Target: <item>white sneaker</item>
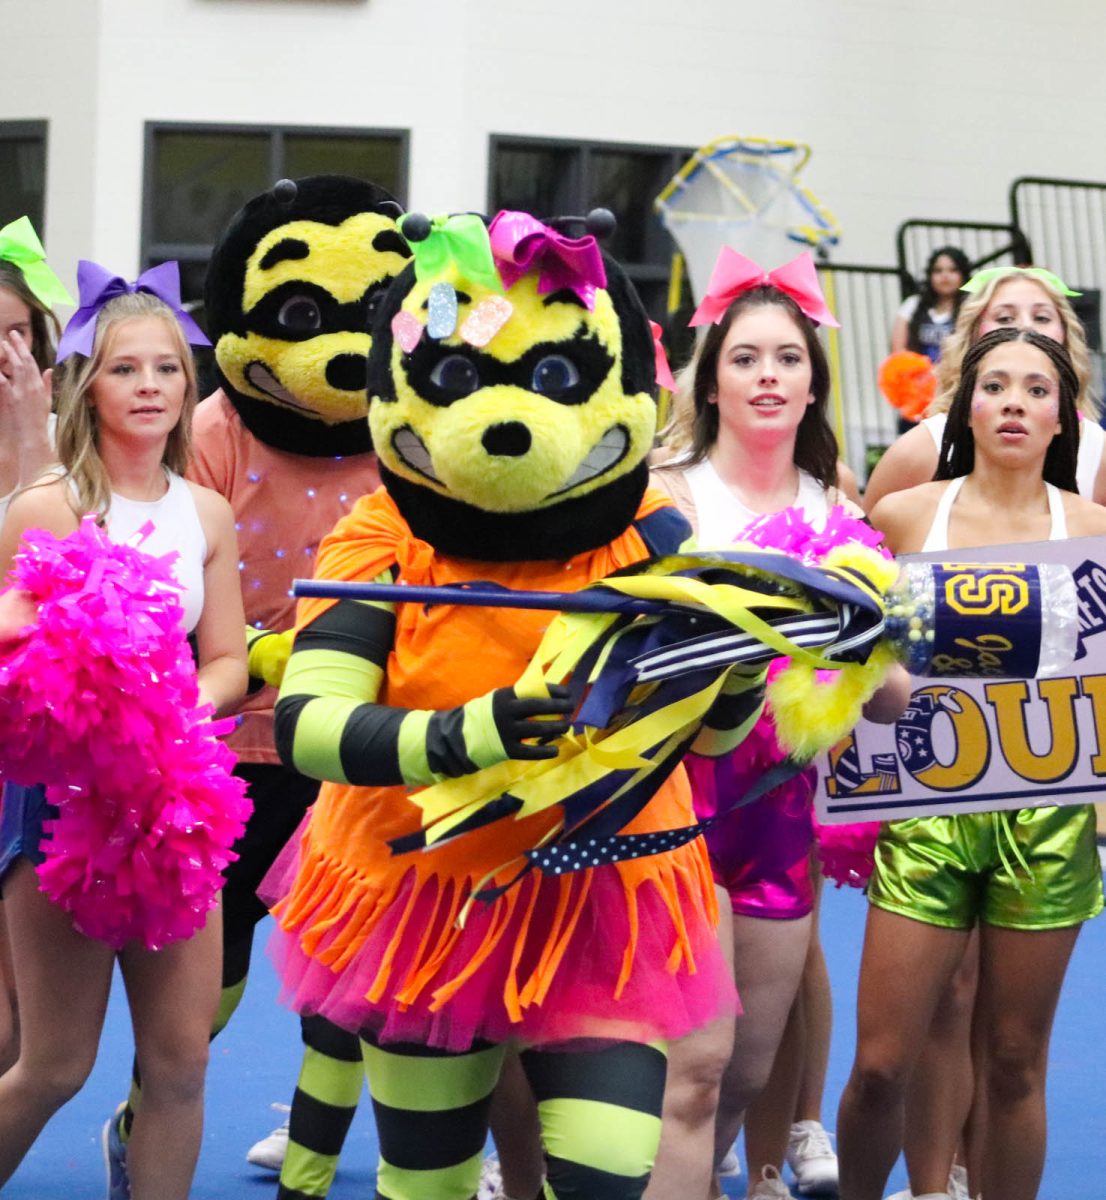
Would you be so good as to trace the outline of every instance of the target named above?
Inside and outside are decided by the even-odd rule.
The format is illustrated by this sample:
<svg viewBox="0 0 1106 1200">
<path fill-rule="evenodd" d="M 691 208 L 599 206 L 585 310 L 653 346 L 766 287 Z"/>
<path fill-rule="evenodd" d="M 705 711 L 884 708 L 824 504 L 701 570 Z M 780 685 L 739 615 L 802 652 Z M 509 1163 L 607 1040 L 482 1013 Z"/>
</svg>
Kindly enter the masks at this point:
<svg viewBox="0 0 1106 1200">
<path fill-rule="evenodd" d="M 832 1147 L 828 1133 L 818 1121 L 805 1120 L 791 1125 L 786 1160 L 794 1175 L 798 1192 L 802 1195 L 823 1195 L 836 1196 L 838 1192 L 838 1159 Z"/>
<path fill-rule="evenodd" d="M 968 1188 L 968 1177 L 966 1168 L 958 1163 L 954 1163 L 950 1170 L 948 1181 L 948 1195 L 951 1200 L 972 1200 Z"/>
<path fill-rule="evenodd" d="M 268 1136 L 254 1144 L 247 1153 L 246 1160 L 250 1164 L 275 1172 L 281 1172 L 288 1145 L 289 1135 L 289 1123 L 287 1118 L 282 1125 L 272 1131 Z M 270 1107 L 275 1111 L 287 1113 L 291 1110 L 289 1104 L 273 1103 Z"/>
<path fill-rule="evenodd" d="M 750 1180 L 750 1187 L 747 1193 L 746 1200 L 792 1200 L 790 1189 L 783 1182 L 777 1169 L 770 1165 L 765 1165 L 761 1171 L 760 1177 L 757 1181 Z"/>
<path fill-rule="evenodd" d="M 738 1177 L 742 1174 L 742 1170 L 735 1143 L 726 1154 L 721 1163 L 718 1170 L 718 1176 L 724 1178 L 731 1178 Z"/>
<path fill-rule="evenodd" d="M 493 1153 L 486 1156 L 482 1164 L 480 1180 L 477 1193 L 477 1200 L 504 1200 L 504 1194 L 502 1188 L 502 1177 L 500 1164 L 497 1154 Z"/>
<path fill-rule="evenodd" d="M 969 1193 L 966 1168 L 959 1164 L 954 1163 L 950 1171 L 947 1190 L 947 1200 L 973 1200 Z M 914 1197 L 909 1187 L 885 1198 L 885 1200 L 931 1200 L 934 1196 L 942 1200 L 946 1200 L 946 1194 L 936 1193 L 929 1196 Z"/>
</svg>

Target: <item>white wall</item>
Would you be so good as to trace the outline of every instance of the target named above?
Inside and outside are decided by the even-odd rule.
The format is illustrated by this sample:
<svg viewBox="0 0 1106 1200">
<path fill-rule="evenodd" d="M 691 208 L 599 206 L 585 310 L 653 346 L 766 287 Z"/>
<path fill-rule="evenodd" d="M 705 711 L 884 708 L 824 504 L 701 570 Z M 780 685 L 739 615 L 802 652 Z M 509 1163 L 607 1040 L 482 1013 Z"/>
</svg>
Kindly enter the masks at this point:
<svg viewBox="0 0 1106 1200">
<path fill-rule="evenodd" d="M 99 221 L 92 192 L 97 157 L 96 91 L 101 0 L 0 0 L 0 44 L 3 50 L 0 72 L 0 120 L 46 119 L 49 123 L 45 225 L 44 234 L 51 262 L 75 294 L 75 263 L 96 241 L 97 230 L 114 219 L 112 214 Z"/>
<path fill-rule="evenodd" d="M 0 116 L 50 118 L 48 222 L 50 258 L 69 279 L 79 255 L 92 255 L 126 272 L 138 266 L 143 123 L 148 119 L 408 127 L 411 131 L 410 200 L 424 210 L 483 207 L 486 203 L 487 137 L 491 132 L 695 145 L 729 133 L 804 140 L 815 149 L 804 180 L 841 222 L 845 235 L 837 257 L 851 261 L 891 262 L 895 226 L 909 216 L 1004 220 L 1008 184 L 1020 173 L 1105 178 L 1098 115 L 1106 110 L 1106 22 L 1081 0 L 895 0 L 491 0 L 0 0 L 6 66 L 0 76 Z"/>
</svg>

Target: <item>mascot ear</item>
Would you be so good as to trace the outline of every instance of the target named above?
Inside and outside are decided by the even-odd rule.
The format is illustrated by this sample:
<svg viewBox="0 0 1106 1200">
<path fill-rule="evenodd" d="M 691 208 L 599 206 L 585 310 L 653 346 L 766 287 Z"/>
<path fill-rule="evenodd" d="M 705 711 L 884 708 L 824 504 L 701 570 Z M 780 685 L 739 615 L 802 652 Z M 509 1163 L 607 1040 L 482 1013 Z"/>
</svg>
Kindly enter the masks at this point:
<svg viewBox="0 0 1106 1200">
<path fill-rule="evenodd" d="M 575 238 L 590 235 L 599 240 L 607 239 L 612 235 L 617 227 L 617 217 L 607 208 L 596 208 L 589 211 L 585 217 L 575 216 L 563 216 L 547 219 L 545 223 L 566 236 Z"/>
<path fill-rule="evenodd" d="M 390 200 L 378 202 L 374 207 L 374 211 L 380 215 L 392 218 L 397 221 L 402 216 L 404 211 L 402 206 L 398 202 Z"/>
<path fill-rule="evenodd" d="M 430 235 L 433 229 L 433 223 L 429 216 L 421 212 L 413 211 L 403 215 L 399 222 L 402 233 L 408 243 L 416 243 L 426 240 Z M 450 214 L 452 216 L 475 216 L 486 226 L 490 225 L 490 219 L 486 214 L 474 212 Z"/>
<path fill-rule="evenodd" d="M 298 193 L 298 188 L 295 181 L 286 178 L 276 181 L 271 190 L 272 197 L 281 204 L 290 205 L 296 200 Z"/>
<path fill-rule="evenodd" d="M 426 214 L 419 212 L 412 212 L 405 215 L 399 223 L 401 232 L 408 243 L 417 243 L 426 240 L 430 235 L 432 228 L 431 220 Z"/>
<path fill-rule="evenodd" d="M 584 220 L 586 233 L 591 235 L 600 240 L 605 240 L 613 234 L 617 226 L 617 220 L 614 214 L 608 209 L 600 207 L 590 210 Z"/>
</svg>

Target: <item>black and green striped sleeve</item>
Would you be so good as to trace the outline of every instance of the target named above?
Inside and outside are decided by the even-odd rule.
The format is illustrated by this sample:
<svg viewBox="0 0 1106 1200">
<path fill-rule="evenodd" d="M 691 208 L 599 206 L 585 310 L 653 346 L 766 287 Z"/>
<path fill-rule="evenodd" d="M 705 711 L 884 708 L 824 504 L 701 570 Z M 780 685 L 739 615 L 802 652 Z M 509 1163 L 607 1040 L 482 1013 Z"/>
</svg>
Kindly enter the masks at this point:
<svg viewBox="0 0 1106 1200">
<path fill-rule="evenodd" d="M 265 679 L 253 672 L 253 662 L 249 657 L 261 641 L 275 635 L 275 631 L 248 625 L 245 628 L 246 637 L 247 659 L 250 669 L 248 680 L 247 694 L 252 695 L 265 686 Z"/>
<path fill-rule="evenodd" d="M 319 779 L 365 786 L 420 786 L 469 773 L 503 760 L 506 755 L 493 718 L 491 693 L 462 706 L 442 711 L 401 709 L 377 703 L 395 634 L 395 605 L 379 602 L 343 599 L 298 632 L 286 670 L 275 712 L 275 742 L 282 759 L 302 774 Z M 385 572 L 375 582 L 394 583 L 393 573 Z"/>
<path fill-rule="evenodd" d="M 720 693 L 708 712 L 691 748 L 697 753 L 709 757 L 720 757 L 740 745 L 761 715 L 765 701 L 765 678 L 763 665 L 745 670 L 735 666 L 731 668 Z"/>
</svg>

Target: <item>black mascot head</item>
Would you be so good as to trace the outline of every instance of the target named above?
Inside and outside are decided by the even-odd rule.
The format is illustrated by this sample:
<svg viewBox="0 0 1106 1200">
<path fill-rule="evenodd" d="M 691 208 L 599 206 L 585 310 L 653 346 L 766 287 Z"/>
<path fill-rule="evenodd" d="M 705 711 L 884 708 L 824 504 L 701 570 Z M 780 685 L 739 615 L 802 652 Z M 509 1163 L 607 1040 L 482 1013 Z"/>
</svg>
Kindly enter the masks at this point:
<svg viewBox="0 0 1106 1200">
<path fill-rule="evenodd" d="M 401 208 L 387 192 L 374 184 L 338 176 L 314 176 L 295 181 L 285 180 L 250 201 L 234 216 L 213 250 L 205 286 L 205 305 L 222 386 L 249 430 L 265 444 L 300 455 L 327 456 L 361 454 L 372 447 L 367 422 L 366 366 L 373 309 L 392 280 L 408 263 L 411 254 L 396 224 Z"/>
<path fill-rule="evenodd" d="M 401 222 L 416 259 L 392 284 L 378 311 L 370 360 L 371 428 L 385 483 L 413 532 L 445 554 L 491 561 L 566 559 L 609 542 L 631 525 L 643 495 L 656 421 L 653 335 L 638 296 L 622 270 L 600 251 L 593 234 L 613 227 L 611 214 L 599 209 L 587 218 L 544 224 L 524 213 L 500 213 L 489 228 L 472 214 L 431 220 L 413 213 Z"/>
</svg>

